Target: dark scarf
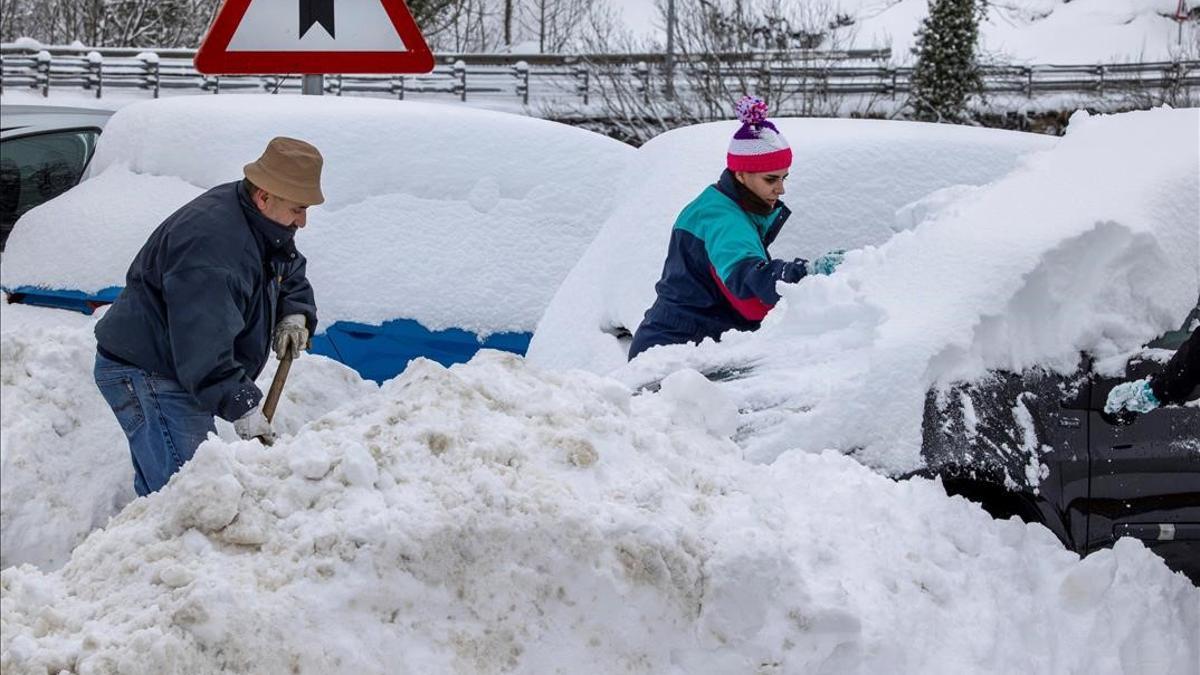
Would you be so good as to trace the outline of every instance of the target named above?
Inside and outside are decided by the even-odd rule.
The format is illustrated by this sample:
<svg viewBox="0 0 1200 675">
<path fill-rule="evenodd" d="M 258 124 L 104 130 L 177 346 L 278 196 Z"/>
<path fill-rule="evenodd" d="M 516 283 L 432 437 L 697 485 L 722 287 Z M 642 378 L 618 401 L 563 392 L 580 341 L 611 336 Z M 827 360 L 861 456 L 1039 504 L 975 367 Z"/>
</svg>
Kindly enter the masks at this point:
<svg viewBox="0 0 1200 675">
<path fill-rule="evenodd" d="M 778 206 L 772 206 L 756 195 L 739 181 L 731 170 L 725 169 L 721 175 L 716 185 L 718 189 L 736 202 L 745 212 L 763 216 L 771 214 Z"/>
<path fill-rule="evenodd" d="M 284 260 L 294 259 L 296 253 L 294 238 L 296 230 L 279 224 L 271 220 L 261 213 L 250 197 L 245 180 L 239 183 L 238 192 L 239 202 L 256 237 L 263 251 L 265 259 L 278 258 Z"/>
</svg>

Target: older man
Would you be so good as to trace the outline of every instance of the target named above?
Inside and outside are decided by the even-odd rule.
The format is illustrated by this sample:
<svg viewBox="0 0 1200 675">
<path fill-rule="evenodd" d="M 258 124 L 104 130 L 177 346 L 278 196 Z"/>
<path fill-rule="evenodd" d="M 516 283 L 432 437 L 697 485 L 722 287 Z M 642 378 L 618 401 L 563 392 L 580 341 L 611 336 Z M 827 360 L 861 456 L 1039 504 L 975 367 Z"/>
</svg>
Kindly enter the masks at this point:
<svg viewBox="0 0 1200 675">
<path fill-rule="evenodd" d="M 139 497 L 158 490 L 191 458 L 199 444 L 215 429 L 213 415 L 232 421 L 240 438 L 272 437 L 273 430 L 259 407 L 263 395 L 254 382 L 264 366 L 273 345 L 279 359 L 304 349 L 317 323 L 314 294 L 306 275 L 306 262 L 293 243 L 295 232 L 306 225 L 307 207 L 324 202 L 319 182 L 323 161 L 318 149 L 303 141 L 280 137 L 271 140 L 260 158 L 244 167 L 245 179 L 214 187 L 174 212 L 152 233 L 127 271 L 125 288 L 95 328 L 98 343 L 94 377 L 128 439 L 135 473 L 134 486 Z"/>
</svg>

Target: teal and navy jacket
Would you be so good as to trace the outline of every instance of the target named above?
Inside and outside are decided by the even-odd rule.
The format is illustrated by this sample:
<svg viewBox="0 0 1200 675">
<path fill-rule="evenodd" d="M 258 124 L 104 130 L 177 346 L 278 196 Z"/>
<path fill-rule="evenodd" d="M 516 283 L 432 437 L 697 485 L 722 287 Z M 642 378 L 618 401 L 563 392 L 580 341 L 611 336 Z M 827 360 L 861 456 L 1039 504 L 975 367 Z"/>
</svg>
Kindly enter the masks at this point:
<svg viewBox="0 0 1200 675">
<path fill-rule="evenodd" d="M 806 261 L 799 259 L 792 262 L 771 259 L 768 248 L 790 216 L 790 210 L 781 202 L 768 214 L 754 213 L 742 207 L 747 197 L 745 189 L 727 169 L 716 184 L 708 187 L 679 214 L 673 229 L 661 278 L 656 285 L 657 298 L 635 333 L 629 354 L 630 359 L 651 346 L 699 341 L 707 337 L 717 338 L 728 329 L 754 330 L 780 298 L 774 287 L 778 281 L 797 282 L 807 274 Z"/>
</svg>

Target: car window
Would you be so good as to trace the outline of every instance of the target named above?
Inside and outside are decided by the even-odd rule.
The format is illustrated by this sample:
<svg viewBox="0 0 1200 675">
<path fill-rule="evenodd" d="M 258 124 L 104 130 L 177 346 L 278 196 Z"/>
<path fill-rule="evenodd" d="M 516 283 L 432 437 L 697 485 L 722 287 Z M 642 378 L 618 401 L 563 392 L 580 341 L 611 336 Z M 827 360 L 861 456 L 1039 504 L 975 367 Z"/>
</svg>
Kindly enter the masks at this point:
<svg viewBox="0 0 1200 675">
<path fill-rule="evenodd" d="M 1200 320 L 1200 303 L 1192 310 L 1182 323 L 1179 329 L 1168 332 L 1149 343 L 1147 347 L 1160 349 L 1177 350 L 1188 338 L 1194 331 Z"/>
<path fill-rule="evenodd" d="M 0 147 L 0 247 L 18 218 L 32 208 L 64 192 L 78 182 L 93 152 L 100 131 L 93 129 L 59 131 L 5 140 Z"/>
</svg>

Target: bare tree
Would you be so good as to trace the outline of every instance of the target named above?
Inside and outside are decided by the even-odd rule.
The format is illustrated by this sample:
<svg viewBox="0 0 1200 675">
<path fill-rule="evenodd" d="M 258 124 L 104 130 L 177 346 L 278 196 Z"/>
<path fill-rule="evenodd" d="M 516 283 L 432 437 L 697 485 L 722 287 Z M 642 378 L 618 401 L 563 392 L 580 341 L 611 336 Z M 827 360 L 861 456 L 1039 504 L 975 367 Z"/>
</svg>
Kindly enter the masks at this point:
<svg viewBox="0 0 1200 675">
<path fill-rule="evenodd" d="M 161 47 L 196 47 L 211 21 L 219 0 L 2 0 L 0 38 L 8 42 L 19 37 L 31 37 L 48 44 L 64 44 L 76 41 L 92 46 Z"/>
<path fill-rule="evenodd" d="M 593 10 L 595 3 L 591 0 L 525 0 L 518 8 L 519 24 L 524 33 L 532 37 L 536 36 L 540 53 L 562 53 L 577 44 L 581 26 Z"/>
<path fill-rule="evenodd" d="M 208 29 L 220 4 L 220 0 L 0 0 L 0 40 L 10 42 L 20 37 L 30 37 L 47 44 L 65 44 L 78 41 L 90 46 L 135 47 L 197 47 Z M 483 48 L 487 40 L 463 40 L 480 23 L 480 15 L 488 13 L 486 0 L 407 0 L 408 7 L 427 38 L 435 38 L 457 20 L 462 24 L 459 33 L 451 37 Z M 448 16 L 453 8 L 455 16 Z"/>
<path fill-rule="evenodd" d="M 646 54 L 646 60 L 631 67 L 594 57 L 588 65 L 595 77 L 599 116 L 610 119 L 611 134 L 637 143 L 676 126 L 732 117 L 732 104 L 749 92 L 768 100 L 774 115 L 818 115 L 839 113 L 844 103 L 829 94 L 826 86 L 829 70 L 842 59 L 838 53 L 854 34 L 844 29 L 851 21 L 819 3 L 796 4 L 778 0 L 676 0 L 677 19 L 673 65 L 675 96 L 667 96 L 666 61 L 662 53 Z M 587 53 L 638 52 L 658 45 L 642 45 L 593 25 L 584 42 Z M 665 24 L 667 10 L 665 1 L 659 0 L 659 10 Z M 869 109 L 873 101 L 862 102 Z"/>
<path fill-rule="evenodd" d="M 457 53 L 486 52 L 495 50 L 504 40 L 503 31 L 502 8 L 487 0 L 452 0 L 440 16 L 441 21 L 436 31 L 424 33 L 432 49 Z"/>
<path fill-rule="evenodd" d="M 776 0 L 676 0 L 680 3 L 677 48 L 693 95 L 702 100 L 709 117 L 728 116 L 731 104 L 746 93 L 754 93 L 767 100 L 775 114 L 815 115 L 829 108 L 826 85 L 829 69 L 841 59 L 837 54 L 852 36 L 852 32 L 834 30 L 845 25 L 845 17 L 837 16 L 830 6 L 819 2 L 799 4 Z"/>
</svg>

